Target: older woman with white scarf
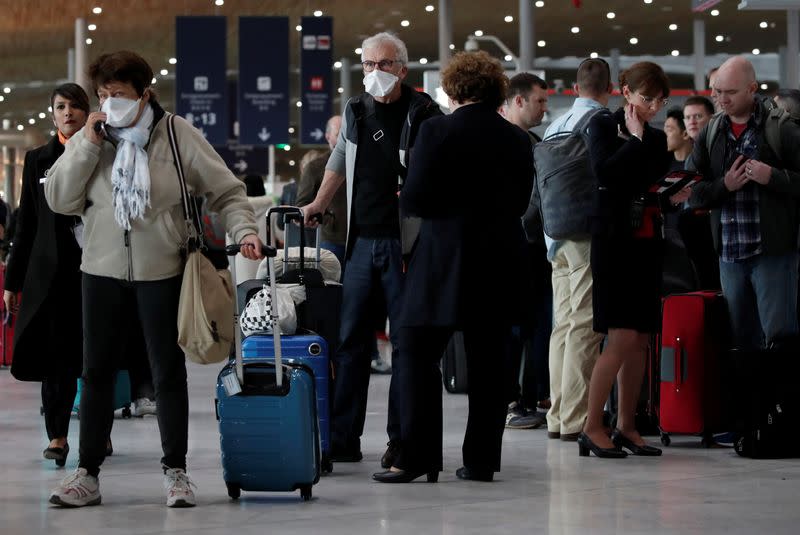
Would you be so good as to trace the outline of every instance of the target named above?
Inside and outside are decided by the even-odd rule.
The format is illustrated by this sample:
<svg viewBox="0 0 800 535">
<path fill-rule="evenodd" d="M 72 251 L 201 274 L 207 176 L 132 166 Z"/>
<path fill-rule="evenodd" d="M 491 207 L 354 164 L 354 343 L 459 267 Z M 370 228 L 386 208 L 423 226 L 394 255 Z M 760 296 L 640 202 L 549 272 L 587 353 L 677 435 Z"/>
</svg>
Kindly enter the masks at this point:
<svg viewBox="0 0 800 535">
<path fill-rule="evenodd" d="M 168 114 L 160 107 L 150 86 L 154 74 L 145 60 L 133 52 L 122 51 L 100 56 L 89 68 L 90 77 L 102 109 L 89 115 L 86 126 L 69 140 L 64 154 L 50 170 L 44 187 L 47 200 L 54 212 L 81 216 L 84 224 L 82 265 L 84 350 L 80 430 L 80 457 L 78 468 L 50 493 L 50 503 L 70 508 L 101 503 L 98 478 L 110 425 L 114 375 L 119 365 L 121 330 L 136 320 L 141 323 L 153 378 L 163 453 L 162 459 L 168 507 L 194 507 L 193 484 L 185 471 L 188 436 L 188 400 L 185 358 L 177 343 L 177 313 L 183 267 L 181 249 L 188 237 L 182 209 L 179 181 L 167 133 Z M 235 178 L 199 131 L 176 116 L 175 133 L 187 184 L 193 194 L 206 196 L 210 210 L 221 214 L 228 233 L 243 246 L 243 255 L 254 260 L 262 255 L 252 208 L 246 199 L 244 184 Z"/>
</svg>

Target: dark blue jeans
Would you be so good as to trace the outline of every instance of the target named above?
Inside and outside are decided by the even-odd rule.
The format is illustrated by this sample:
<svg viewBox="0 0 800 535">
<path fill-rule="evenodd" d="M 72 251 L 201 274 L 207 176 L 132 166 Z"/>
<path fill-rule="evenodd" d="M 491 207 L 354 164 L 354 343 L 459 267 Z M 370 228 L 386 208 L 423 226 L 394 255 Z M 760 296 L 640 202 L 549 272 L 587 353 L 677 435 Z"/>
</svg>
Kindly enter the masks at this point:
<svg viewBox="0 0 800 535">
<path fill-rule="evenodd" d="M 399 325 L 403 287 L 402 259 L 399 239 L 375 239 L 357 238 L 351 255 L 348 259 L 343 281 L 343 294 L 341 315 L 340 346 L 334 358 L 335 374 L 335 391 L 332 415 L 332 443 L 335 448 L 360 449 L 360 440 L 364 427 L 370 372 L 370 366 L 375 344 L 374 319 L 373 314 L 374 292 L 382 292 L 387 308 L 391 328 L 390 339 L 393 346 L 392 367 L 394 371 L 398 363 L 398 329 L 393 327 Z M 387 431 L 390 440 L 395 441 L 400 439 L 398 384 L 393 375 L 390 385 Z"/>
<path fill-rule="evenodd" d="M 755 349 L 778 338 L 796 334 L 798 330 L 797 305 L 798 271 L 798 253 L 790 253 L 783 255 L 758 255 L 739 262 L 725 262 L 720 260 L 720 274 L 723 293 L 727 301 L 735 343 L 740 348 Z"/>
</svg>

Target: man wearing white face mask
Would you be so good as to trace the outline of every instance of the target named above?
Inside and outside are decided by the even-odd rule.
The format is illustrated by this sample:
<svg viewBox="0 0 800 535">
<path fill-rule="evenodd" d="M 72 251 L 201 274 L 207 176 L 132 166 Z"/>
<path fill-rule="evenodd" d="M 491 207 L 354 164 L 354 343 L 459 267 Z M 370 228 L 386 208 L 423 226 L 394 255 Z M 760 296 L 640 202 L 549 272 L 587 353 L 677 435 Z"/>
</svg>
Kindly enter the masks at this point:
<svg viewBox="0 0 800 535">
<path fill-rule="evenodd" d="M 339 350 L 334 357 L 336 380 L 331 424 L 332 434 L 332 460 L 342 462 L 356 462 L 362 459 L 360 440 L 364 427 L 369 379 L 374 318 L 370 308 L 375 290 L 383 293 L 391 325 L 396 325 L 400 313 L 403 288 L 402 256 L 409 251 L 416 237 L 412 230 L 401 232 L 398 193 L 405 177 L 411 149 L 421 122 L 442 112 L 429 96 L 402 83 L 407 73 L 408 54 L 404 43 L 391 33 L 380 33 L 364 40 L 362 47 L 365 93 L 353 98 L 347 103 L 338 140 L 328 161 L 322 183 L 314 200 L 305 207 L 306 225 L 315 226 L 310 217 L 316 213 L 324 213 L 339 187 L 346 182 L 347 202 L 347 233 Z M 387 469 L 396 457 L 400 437 L 398 405 L 403 402 L 394 377 L 390 387 L 387 430 L 389 446 L 380 462 Z M 393 369 L 398 359 L 398 343 L 396 329 L 391 329 Z"/>
<path fill-rule="evenodd" d="M 144 336 L 153 379 L 163 454 L 161 462 L 169 507 L 194 507 L 193 484 L 185 471 L 188 442 L 188 400 L 185 358 L 177 342 L 177 313 L 184 262 L 181 253 L 188 235 L 183 213 L 180 184 L 167 131 L 167 122 L 172 119 L 159 105 L 149 84 L 154 74 L 145 60 L 133 52 L 122 51 L 100 56 L 88 69 L 102 111 L 90 113 L 85 127 L 70 138 L 63 155 L 51 168 L 44 189 L 49 206 L 57 213 L 81 216 L 84 223 L 82 262 L 83 327 L 84 333 L 83 388 L 80 409 L 80 457 L 77 469 L 50 493 L 50 503 L 71 508 L 101 503 L 98 476 L 103 460 L 110 422 L 114 377 L 122 353 L 120 331 L 139 321 Z M 174 117 L 176 143 L 191 194 L 206 196 L 210 210 L 221 215 L 228 233 L 243 246 L 241 254 L 255 261 L 262 254 L 252 207 L 246 198 L 244 184 L 235 178 L 201 133 L 180 117 Z"/>
</svg>

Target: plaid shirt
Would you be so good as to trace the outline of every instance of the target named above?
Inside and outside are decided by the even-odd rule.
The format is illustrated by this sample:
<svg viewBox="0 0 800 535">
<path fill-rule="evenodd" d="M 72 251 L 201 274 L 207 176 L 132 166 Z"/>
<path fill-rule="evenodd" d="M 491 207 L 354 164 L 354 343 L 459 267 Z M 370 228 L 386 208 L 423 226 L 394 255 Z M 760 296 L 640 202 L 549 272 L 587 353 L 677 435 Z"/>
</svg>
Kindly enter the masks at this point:
<svg viewBox="0 0 800 535">
<path fill-rule="evenodd" d="M 748 182 L 744 187 L 734 193 L 721 209 L 722 248 L 721 257 L 724 262 L 733 262 L 756 256 L 762 252 L 761 243 L 759 200 L 758 183 Z M 738 139 L 734 137 L 729 117 L 725 114 L 721 119 L 720 134 L 725 135 L 726 143 L 724 173 L 729 170 L 740 153 L 751 159 L 758 159 L 758 135 L 762 119 L 761 106 L 755 106 L 755 111 L 748 121 L 746 128 Z"/>
</svg>

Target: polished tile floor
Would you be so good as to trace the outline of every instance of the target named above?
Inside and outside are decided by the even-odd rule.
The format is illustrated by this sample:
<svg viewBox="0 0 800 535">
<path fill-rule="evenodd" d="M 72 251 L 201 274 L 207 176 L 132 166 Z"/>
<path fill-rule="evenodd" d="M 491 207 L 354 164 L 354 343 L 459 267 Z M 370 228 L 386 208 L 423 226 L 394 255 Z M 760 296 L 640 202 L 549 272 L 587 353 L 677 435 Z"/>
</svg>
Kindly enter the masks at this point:
<svg viewBox="0 0 800 535">
<path fill-rule="evenodd" d="M 160 442 L 155 418 L 116 420 L 112 434 L 115 452 L 105 463 L 100 477 L 103 506 L 75 510 L 58 510 L 47 504 L 48 489 L 67 473 L 40 457 L 46 441 L 39 409 L 39 384 L 15 382 L 6 369 L 0 370 L 0 535 L 43 534 L 254 534 L 279 533 L 456 535 L 497 533 L 608 534 L 713 534 L 800 534 L 800 460 L 753 461 L 739 458 L 729 449 L 699 449 L 697 439 L 677 437 L 661 459 L 637 458 L 614 460 L 578 458 L 576 445 L 547 440 L 545 430 L 506 431 L 502 471 L 492 484 L 459 481 L 453 473 L 460 465 L 460 447 L 466 412 L 465 396 L 445 395 L 445 471 L 437 484 L 382 485 L 369 479 L 385 446 L 387 376 L 373 376 L 361 464 L 336 464 L 335 471 L 314 487 L 314 499 L 304 504 L 296 494 L 243 493 L 241 501 L 230 502 L 221 478 L 218 435 L 213 406 L 215 367 L 190 366 L 191 421 L 189 470 L 197 485 L 198 508 L 171 511 L 165 507 L 159 472 Z M 77 419 L 73 419 L 69 441 L 77 451 Z M 71 454 L 66 470 L 75 469 L 77 455 Z"/>
</svg>

